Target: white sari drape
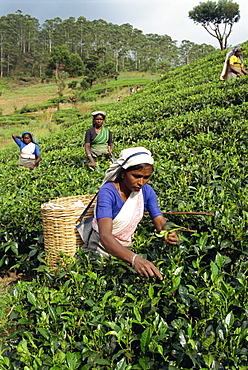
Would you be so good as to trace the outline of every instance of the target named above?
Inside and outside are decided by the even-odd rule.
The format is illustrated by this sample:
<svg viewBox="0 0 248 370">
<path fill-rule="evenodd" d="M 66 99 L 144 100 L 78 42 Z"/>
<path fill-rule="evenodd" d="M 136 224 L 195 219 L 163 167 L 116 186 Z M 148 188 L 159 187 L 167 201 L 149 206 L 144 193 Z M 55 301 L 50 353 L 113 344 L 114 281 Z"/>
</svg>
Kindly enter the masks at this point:
<svg viewBox="0 0 248 370">
<path fill-rule="evenodd" d="M 132 192 L 123 206 L 120 211 L 113 220 L 113 226 L 112 233 L 115 238 L 123 245 L 127 246 L 132 244 L 132 236 L 136 229 L 139 222 L 142 218 L 144 213 L 144 202 L 142 189 L 138 192 Z M 98 232 L 98 226 L 95 216 L 92 222 L 92 226 L 94 230 Z"/>
<path fill-rule="evenodd" d="M 35 154 L 32 153 L 35 151 L 35 144 L 32 142 L 31 142 L 24 147 L 22 149 L 20 152 L 20 157 L 26 159 L 35 159 Z"/>
</svg>

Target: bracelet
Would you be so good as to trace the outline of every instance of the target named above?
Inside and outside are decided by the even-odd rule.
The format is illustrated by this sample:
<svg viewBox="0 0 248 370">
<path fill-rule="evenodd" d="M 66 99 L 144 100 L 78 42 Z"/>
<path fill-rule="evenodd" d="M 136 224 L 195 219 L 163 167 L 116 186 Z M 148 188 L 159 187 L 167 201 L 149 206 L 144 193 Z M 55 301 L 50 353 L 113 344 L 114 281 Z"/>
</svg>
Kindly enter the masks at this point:
<svg viewBox="0 0 248 370">
<path fill-rule="evenodd" d="M 132 258 L 132 260 L 131 262 L 133 269 L 134 267 L 135 258 L 139 255 L 135 254 Z"/>
<path fill-rule="evenodd" d="M 93 156 L 91 154 L 87 154 L 88 158 L 89 157 Z"/>
</svg>

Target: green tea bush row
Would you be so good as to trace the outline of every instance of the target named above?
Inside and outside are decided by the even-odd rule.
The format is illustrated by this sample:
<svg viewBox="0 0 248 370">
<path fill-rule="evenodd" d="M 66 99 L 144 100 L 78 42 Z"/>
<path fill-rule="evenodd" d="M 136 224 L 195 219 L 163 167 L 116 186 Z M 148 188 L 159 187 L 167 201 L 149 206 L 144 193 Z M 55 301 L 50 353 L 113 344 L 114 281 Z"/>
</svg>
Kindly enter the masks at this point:
<svg viewBox="0 0 248 370">
<path fill-rule="evenodd" d="M 40 205 L 53 197 L 95 193 L 101 183 L 109 163 L 100 160 L 93 172 L 88 166 L 83 147 L 85 131 L 92 123 L 89 114 L 79 118 L 80 122 L 41 141 L 42 160 L 40 168 L 34 171 L 17 168 L 18 153 L 8 150 L 0 152 L 0 177 L 2 193 L 0 197 L 1 216 L 0 223 L 0 263 L 2 267 L 34 274 L 32 281 L 19 283 L 3 298 L 0 314 L 3 323 L 0 365 L 3 369 L 84 370 L 112 369 L 171 370 L 184 369 L 243 370 L 248 367 L 247 319 L 247 281 L 248 221 L 247 200 L 248 196 L 247 163 L 247 80 L 245 76 L 235 81 L 221 82 L 219 78 L 225 55 L 223 51 L 173 71 L 146 86 L 139 92 L 109 106 L 106 123 L 113 133 L 115 145 L 113 153 L 117 156 L 122 149 L 129 146 L 144 146 L 151 150 L 155 160 L 154 171 L 150 182 L 158 195 L 160 206 L 170 220 L 196 231 L 181 233 L 178 246 L 169 246 L 156 237 L 149 217 L 145 216 L 139 226 L 134 239 L 134 251 L 154 262 L 165 276 L 163 281 L 139 278 L 131 267 L 114 258 L 108 263 L 95 263 L 80 250 L 74 260 L 52 272 L 45 266 Z M 76 111 L 58 115 L 61 123 L 75 120 Z M 177 211 L 211 213 L 214 215 L 170 214 Z"/>
</svg>

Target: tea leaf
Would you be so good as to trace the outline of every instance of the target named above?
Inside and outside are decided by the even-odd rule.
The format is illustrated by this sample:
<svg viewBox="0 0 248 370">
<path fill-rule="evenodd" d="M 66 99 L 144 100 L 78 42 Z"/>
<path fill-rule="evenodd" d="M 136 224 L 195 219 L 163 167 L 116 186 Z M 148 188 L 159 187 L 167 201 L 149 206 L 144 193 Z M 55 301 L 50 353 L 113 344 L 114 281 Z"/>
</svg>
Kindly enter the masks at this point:
<svg viewBox="0 0 248 370">
<path fill-rule="evenodd" d="M 147 328 L 143 331 L 143 332 L 141 336 L 140 343 L 141 351 L 144 353 L 148 347 L 150 343 L 151 339 L 151 328 L 149 327 Z"/>
</svg>

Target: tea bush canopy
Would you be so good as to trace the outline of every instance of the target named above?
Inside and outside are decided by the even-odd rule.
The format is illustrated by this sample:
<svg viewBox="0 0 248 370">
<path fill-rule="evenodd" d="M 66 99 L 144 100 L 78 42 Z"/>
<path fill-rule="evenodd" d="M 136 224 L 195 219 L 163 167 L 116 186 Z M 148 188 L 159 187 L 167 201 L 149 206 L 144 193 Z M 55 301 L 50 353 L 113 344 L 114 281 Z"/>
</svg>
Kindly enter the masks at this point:
<svg viewBox="0 0 248 370">
<path fill-rule="evenodd" d="M 146 215 L 141 221 L 134 239 L 134 251 L 154 262 L 164 276 L 163 281 L 140 278 L 129 265 L 112 257 L 110 262 L 93 263 L 83 251 L 79 250 L 77 258 L 67 259 L 54 272 L 46 266 L 42 236 L 41 205 L 54 197 L 64 197 L 83 194 L 95 194 L 102 181 L 109 164 L 100 160 L 94 172 L 88 168 L 83 146 L 85 132 L 91 122 L 90 113 L 82 114 L 78 120 L 74 114 L 70 127 L 39 141 L 43 159 L 40 168 L 34 171 L 16 168 L 18 153 L 9 149 L 0 151 L 0 209 L 0 268 L 24 272 L 29 279 L 18 282 L 1 299 L 0 316 L 1 320 L 0 369 L 24 369 L 136 370 L 235 369 L 244 370 L 248 368 L 248 321 L 247 317 L 248 285 L 247 275 L 248 225 L 247 201 L 248 197 L 247 165 L 248 119 L 248 80 L 246 76 L 227 81 L 219 80 L 226 52 L 220 50 L 202 59 L 178 68 L 147 84 L 140 90 L 116 102 L 104 105 L 102 100 L 94 102 L 93 110 L 107 110 L 106 124 L 111 129 L 116 144 L 114 150 L 115 157 L 126 147 L 144 146 L 151 151 L 155 160 L 154 171 L 150 181 L 158 196 L 160 207 L 172 222 L 196 231 L 195 233 L 181 232 L 181 239 L 177 246 L 166 245 L 161 238 L 157 238 Z M 187 214 L 171 214 L 171 212 L 195 212 L 211 212 L 214 216 Z M 63 104 L 56 119 L 63 124 L 69 113 L 63 118 Z M 245 61 L 247 57 L 248 41 L 243 46 Z"/>
</svg>

